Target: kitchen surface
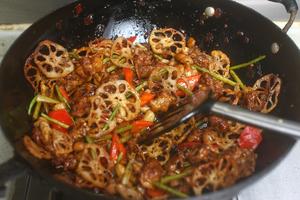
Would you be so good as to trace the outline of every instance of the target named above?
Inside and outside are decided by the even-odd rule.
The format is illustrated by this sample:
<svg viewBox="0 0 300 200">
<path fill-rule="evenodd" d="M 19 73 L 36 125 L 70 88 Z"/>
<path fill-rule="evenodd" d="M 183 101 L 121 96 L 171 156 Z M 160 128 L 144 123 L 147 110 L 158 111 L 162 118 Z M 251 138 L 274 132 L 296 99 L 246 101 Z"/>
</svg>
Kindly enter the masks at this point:
<svg viewBox="0 0 300 200">
<path fill-rule="evenodd" d="M 279 166 L 258 182 L 242 191 L 235 199 L 244 200 L 282 200 L 280 199 L 296 200 L 300 200 L 300 161 L 299 157 L 300 153 L 300 143 L 296 143 L 293 149 Z M 73 1 L 69 0 L 33 1 L 32 0 L 0 0 L 0 61 L 7 50 L 14 40 L 33 22 L 40 17 L 65 4 Z M 50 187 L 44 182 L 34 177 L 27 175 L 7 184 L 7 190 L 5 198 L 0 198 L 0 200 L 33 200 L 37 199 L 42 200 L 55 200 L 70 199 L 71 197 L 64 196 L 56 190 Z M 283 27 L 288 17 L 283 8 L 280 4 L 273 3 L 261 0 L 239 0 L 237 1 L 248 6 L 256 10 L 270 19 L 278 26 Z M 13 151 L 2 134 L 0 134 L 0 163 L 3 163 L 13 155 Z M 300 48 L 300 17 L 298 13 L 296 20 L 288 34 Z"/>
</svg>

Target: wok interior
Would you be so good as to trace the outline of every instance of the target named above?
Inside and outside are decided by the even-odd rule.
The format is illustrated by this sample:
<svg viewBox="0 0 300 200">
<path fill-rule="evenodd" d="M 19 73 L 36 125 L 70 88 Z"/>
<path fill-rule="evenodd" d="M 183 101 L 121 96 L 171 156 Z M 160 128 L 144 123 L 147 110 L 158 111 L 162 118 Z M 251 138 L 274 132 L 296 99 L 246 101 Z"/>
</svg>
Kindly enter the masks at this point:
<svg viewBox="0 0 300 200">
<path fill-rule="evenodd" d="M 127 37 L 138 34 L 138 42 L 145 41 L 151 30 L 156 27 L 172 27 L 180 30 L 184 30 L 187 35 L 192 35 L 196 38 L 202 49 L 209 51 L 213 49 L 221 49 L 230 57 L 233 64 L 241 63 L 263 54 L 267 55 L 267 59 L 261 63 L 257 71 L 241 70 L 239 74 L 245 82 L 252 85 L 254 80 L 260 75 L 272 72 L 279 75 L 282 79 L 282 89 L 279 104 L 273 114 L 289 119 L 300 121 L 300 87 L 297 87 L 297 79 L 300 75 L 300 60 L 299 51 L 295 45 L 281 30 L 261 16 L 253 11 L 240 6 L 233 2 L 213 0 L 199 1 L 174 1 L 170 2 L 166 1 L 159 1 L 150 5 L 142 0 L 135 4 L 121 1 L 86 1 L 82 3 L 83 11 L 79 16 L 74 16 L 74 8 L 78 3 L 72 4 L 53 13 L 35 24 L 16 41 L 3 60 L 0 73 L 1 112 L 0 116 L 2 129 L 12 144 L 16 146 L 17 150 L 35 169 L 44 174 L 52 174 L 47 164 L 33 158 L 24 151 L 22 145 L 18 145 L 18 139 L 30 130 L 30 122 L 26 112 L 28 103 L 33 95 L 32 90 L 25 80 L 23 74 L 23 66 L 27 57 L 37 44 L 44 39 L 51 39 L 68 48 L 74 48 L 96 37 L 104 36 L 110 38 L 120 35 Z M 290 149 L 295 141 L 289 138 L 265 131 L 263 143 L 258 149 L 257 172 L 268 170 L 270 166 L 280 160 Z M 200 17 L 207 6 L 211 6 L 221 9 L 223 13 L 220 18 L 208 19 L 202 26 Z M 274 55 L 270 53 L 270 47 L 273 42 L 278 42 L 281 51 Z M 204 42 L 209 31 L 215 39 L 211 42 Z M 83 20 L 87 17 L 92 18 L 92 24 L 86 26 Z M 249 43 L 245 43 L 245 39 L 239 32 L 243 32 L 244 36 L 249 39 Z M 229 44 L 224 38 L 229 37 Z M 223 26 L 227 24 L 227 29 Z"/>
</svg>

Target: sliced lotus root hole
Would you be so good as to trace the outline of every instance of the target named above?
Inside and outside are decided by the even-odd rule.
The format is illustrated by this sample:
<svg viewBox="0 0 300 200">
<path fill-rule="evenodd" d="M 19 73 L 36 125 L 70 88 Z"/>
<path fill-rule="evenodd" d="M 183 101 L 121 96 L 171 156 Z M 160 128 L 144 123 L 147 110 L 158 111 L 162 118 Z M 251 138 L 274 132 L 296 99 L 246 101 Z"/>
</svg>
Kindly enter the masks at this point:
<svg viewBox="0 0 300 200">
<path fill-rule="evenodd" d="M 112 94 L 116 93 L 117 89 L 115 85 L 107 85 L 103 87 L 104 91 L 110 94 Z"/>
<path fill-rule="evenodd" d="M 60 78 L 65 76 L 72 72 L 74 70 L 74 66 L 69 57 L 69 55 L 66 49 L 60 45 L 56 43 L 46 40 L 44 41 L 40 42 L 38 46 L 33 54 L 34 61 L 42 73 L 48 78 Z"/>
<path fill-rule="evenodd" d="M 39 69 L 34 62 L 33 58 L 31 55 L 26 61 L 24 68 L 24 74 L 27 81 L 31 84 L 32 88 L 36 91 L 38 91 L 39 86 L 42 79 L 44 79 Z"/>
<path fill-rule="evenodd" d="M 131 112 L 135 113 L 136 111 L 135 106 L 133 104 L 127 103 L 126 105 Z"/>
<path fill-rule="evenodd" d="M 104 99 L 108 99 L 110 97 L 105 93 L 101 93 L 97 94 L 99 95 Z"/>
<path fill-rule="evenodd" d="M 152 49 L 154 53 L 163 55 L 165 57 L 173 56 L 178 53 L 180 52 L 184 49 L 186 45 L 185 36 L 180 32 L 174 29 L 170 28 L 167 28 L 163 29 L 154 29 L 151 33 L 149 38 L 149 42 Z"/>
<path fill-rule="evenodd" d="M 101 96 L 104 100 L 106 103 L 106 101 L 110 101 L 112 105 L 110 105 L 114 108 L 118 105 L 120 106 L 120 110 L 117 116 L 122 119 L 126 121 L 132 120 L 138 116 L 140 109 L 140 101 L 139 96 L 135 89 L 130 86 L 125 80 L 118 80 L 116 81 L 111 81 L 102 85 L 97 89 L 96 94 Z M 129 103 L 131 108 L 127 107 L 127 103 L 128 105 Z"/>
<path fill-rule="evenodd" d="M 126 85 L 124 84 L 120 84 L 118 87 L 120 93 L 121 93 L 125 92 L 126 88 Z"/>
<path fill-rule="evenodd" d="M 126 92 L 125 96 L 127 97 L 128 102 L 132 103 L 136 103 L 134 102 L 138 101 L 136 96 L 131 92 L 129 91 L 130 92 Z"/>
<path fill-rule="evenodd" d="M 108 100 L 103 101 L 105 102 L 105 104 L 108 108 L 112 108 L 112 102 Z"/>
<path fill-rule="evenodd" d="M 132 50 L 132 43 L 123 37 L 118 37 L 114 42 L 112 46 L 111 53 L 111 59 L 112 63 L 120 67 L 129 67 L 133 65 L 132 57 L 133 59 Z"/>
</svg>

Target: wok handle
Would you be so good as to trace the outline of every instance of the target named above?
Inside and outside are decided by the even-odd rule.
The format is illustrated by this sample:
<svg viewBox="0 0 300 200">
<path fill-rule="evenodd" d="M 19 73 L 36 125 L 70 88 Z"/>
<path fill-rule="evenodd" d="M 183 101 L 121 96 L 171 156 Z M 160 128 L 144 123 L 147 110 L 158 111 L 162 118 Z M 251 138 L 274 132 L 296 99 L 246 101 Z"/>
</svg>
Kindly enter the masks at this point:
<svg viewBox="0 0 300 200">
<path fill-rule="evenodd" d="M 228 118 L 236 120 L 240 122 L 256 126 L 265 129 L 277 132 L 278 133 L 285 135 L 290 136 L 296 139 L 300 139 L 300 123 L 283 119 L 273 116 L 256 112 L 254 112 L 235 106 L 219 102 L 212 102 L 211 105 L 211 109 L 210 111 L 215 114 Z"/>
<path fill-rule="evenodd" d="M 287 32 L 292 25 L 296 17 L 298 10 L 298 6 L 296 0 L 268 0 L 270 1 L 279 3 L 283 4 L 286 9 L 287 12 L 290 13 L 290 17 L 287 23 L 283 29 L 283 32 L 287 33 Z"/>
<path fill-rule="evenodd" d="M 0 197 L 3 197 L 5 194 L 5 183 L 10 180 L 14 179 L 20 176 L 25 174 L 28 168 L 27 168 L 25 164 L 24 164 L 16 158 L 11 158 L 11 159 L 0 165 Z"/>
</svg>

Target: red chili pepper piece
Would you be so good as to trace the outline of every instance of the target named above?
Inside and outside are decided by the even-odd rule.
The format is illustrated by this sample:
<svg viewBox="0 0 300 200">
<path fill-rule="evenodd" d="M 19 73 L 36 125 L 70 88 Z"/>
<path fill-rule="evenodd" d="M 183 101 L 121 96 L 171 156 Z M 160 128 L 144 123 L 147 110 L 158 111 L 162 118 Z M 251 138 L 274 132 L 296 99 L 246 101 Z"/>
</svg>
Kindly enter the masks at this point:
<svg viewBox="0 0 300 200">
<path fill-rule="evenodd" d="M 200 75 L 194 75 L 192 76 L 187 77 L 183 78 L 180 78 L 177 80 L 177 84 L 183 87 L 188 89 L 188 90 L 192 91 L 194 90 L 196 86 L 199 81 L 200 77 Z M 177 90 L 179 91 L 176 91 L 176 95 L 182 97 L 183 97 L 187 94 L 183 91 L 181 90 Z"/>
<path fill-rule="evenodd" d="M 192 75 L 194 76 L 190 76 L 185 79 L 187 79 L 187 83 L 190 90 L 193 91 L 195 87 L 199 81 L 200 77 L 200 75 Z"/>
<path fill-rule="evenodd" d="M 240 135 L 239 140 L 238 138 L 238 143 L 241 148 L 253 149 L 253 150 L 257 148 L 257 146 L 261 143 L 262 139 L 262 130 L 254 127 L 248 126 L 247 125 Z"/>
<path fill-rule="evenodd" d="M 71 125 L 73 124 L 73 121 L 71 117 L 68 112 L 64 109 L 58 109 L 60 110 L 55 110 L 48 113 L 48 116 L 65 124 L 70 126 Z M 66 129 L 62 127 L 57 124 L 52 123 L 50 122 L 51 127 L 62 132 L 67 133 L 67 129 Z"/>
<path fill-rule="evenodd" d="M 177 81 L 177 84 L 185 88 L 188 88 L 188 84 L 187 83 L 183 78 L 179 78 Z M 184 97 L 186 95 L 184 91 L 180 90 L 177 90 L 176 93 L 177 96 Z"/>
<path fill-rule="evenodd" d="M 121 142 L 119 137 L 115 132 L 112 136 L 112 141 L 110 153 L 110 156 L 113 161 L 116 161 L 117 160 L 120 153 L 124 154 L 123 155 L 123 159 L 125 158 L 126 154 L 126 149 L 122 143 Z"/>
<path fill-rule="evenodd" d="M 132 86 L 133 86 L 133 82 L 134 72 L 129 68 L 123 68 L 123 72 L 125 77 L 125 80 Z"/>
<path fill-rule="evenodd" d="M 84 25 L 91 25 L 92 24 L 94 20 L 93 19 L 93 15 L 91 14 L 87 16 L 84 18 Z"/>
<path fill-rule="evenodd" d="M 133 134 L 134 133 L 136 133 L 140 131 L 145 128 L 147 128 L 153 125 L 153 122 L 143 120 L 139 120 L 132 123 L 133 128 L 132 129 Z"/>
<path fill-rule="evenodd" d="M 127 40 L 133 43 L 136 39 L 138 37 L 136 36 L 132 36 L 127 39 Z"/>
<path fill-rule="evenodd" d="M 149 197 L 153 198 L 162 196 L 166 194 L 166 192 L 162 190 L 157 189 L 153 189 L 147 188 L 146 193 Z"/>
<path fill-rule="evenodd" d="M 75 16 L 78 16 L 81 12 L 82 14 L 83 9 L 82 4 L 80 3 L 76 5 L 74 9 Z"/>
<path fill-rule="evenodd" d="M 69 103 L 70 99 L 68 94 L 64 88 L 65 87 L 59 86 L 59 90 L 62 96 L 63 96 Z"/>
<path fill-rule="evenodd" d="M 111 160 L 116 161 L 118 157 L 118 148 L 116 140 L 113 134 L 112 141 L 110 152 L 110 156 Z"/>
<path fill-rule="evenodd" d="M 145 92 L 143 93 L 142 93 L 140 98 L 141 102 L 141 106 L 147 105 L 152 99 L 154 99 L 155 96 L 156 95 L 150 92 Z"/>
</svg>

